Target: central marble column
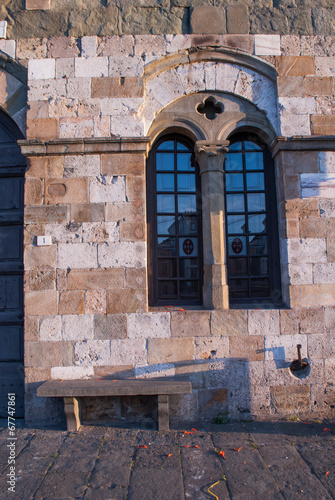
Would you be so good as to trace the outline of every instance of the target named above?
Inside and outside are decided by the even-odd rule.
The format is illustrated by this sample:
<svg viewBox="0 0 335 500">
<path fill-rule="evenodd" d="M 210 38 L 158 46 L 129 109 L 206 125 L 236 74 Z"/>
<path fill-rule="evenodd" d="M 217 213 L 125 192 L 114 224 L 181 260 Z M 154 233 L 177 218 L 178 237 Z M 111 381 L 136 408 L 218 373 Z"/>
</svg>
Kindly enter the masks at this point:
<svg viewBox="0 0 335 500">
<path fill-rule="evenodd" d="M 225 211 L 224 188 L 224 164 L 225 156 L 228 151 L 229 141 L 197 141 L 195 147 L 196 157 L 200 168 L 202 199 L 203 237 L 204 274 L 203 297 L 204 307 L 208 309 L 229 309 L 229 297 L 227 279 L 227 263 L 225 231 Z"/>
</svg>

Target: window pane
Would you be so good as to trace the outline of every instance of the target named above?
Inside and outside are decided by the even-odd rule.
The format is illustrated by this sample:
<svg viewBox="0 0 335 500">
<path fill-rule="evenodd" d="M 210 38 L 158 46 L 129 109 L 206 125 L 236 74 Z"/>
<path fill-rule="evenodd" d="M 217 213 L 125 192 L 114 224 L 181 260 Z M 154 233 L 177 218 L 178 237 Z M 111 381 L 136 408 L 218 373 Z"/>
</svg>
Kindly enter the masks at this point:
<svg viewBox="0 0 335 500">
<path fill-rule="evenodd" d="M 245 235 L 240 237 L 228 237 L 228 254 L 231 255 L 240 255 L 242 256 L 247 255 L 246 239 Z"/>
<path fill-rule="evenodd" d="M 248 218 L 248 228 L 250 233 L 261 233 L 266 231 L 266 216 L 261 214 L 256 214 L 258 215 L 249 215 Z"/>
<path fill-rule="evenodd" d="M 242 194 L 230 194 L 226 196 L 227 202 L 227 212 L 244 212 L 245 208 L 244 201 L 244 195 Z"/>
<path fill-rule="evenodd" d="M 248 193 L 247 195 L 247 199 L 248 211 L 250 212 L 254 212 L 265 211 L 265 194 L 263 193 Z"/>
<path fill-rule="evenodd" d="M 166 191 L 173 192 L 174 190 L 174 174 L 157 174 L 157 191 Z"/>
<path fill-rule="evenodd" d="M 179 142 L 177 142 L 177 150 L 180 151 L 189 151 L 189 148 L 187 147 L 183 144 Z"/>
<path fill-rule="evenodd" d="M 166 298 L 173 298 L 173 299 L 177 298 L 177 281 L 167 281 L 169 280 L 161 281 L 161 279 L 158 283 L 158 290 L 159 298 L 163 299 Z"/>
<path fill-rule="evenodd" d="M 174 141 L 165 141 L 156 149 L 159 150 L 173 150 L 174 148 Z"/>
<path fill-rule="evenodd" d="M 269 297 L 270 295 L 269 279 L 265 279 L 261 278 L 262 279 L 252 279 L 251 282 L 251 296 L 254 297 Z"/>
<path fill-rule="evenodd" d="M 249 237 L 249 241 L 250 255 L 260 255 L 267 254 L 267 238 L 266 236 L 258 235 L 254 235 L 256 236 L 251 236 Z"/>
<path fill-rule="evenodd" d="M 180 271 L 180 278 L 197 279 L 198 277 L 198 259 L 180 259 L 179 263 Z"/>
<path fill-rule="evenodd" d="M 256 173 L 247 173 L 246 176 L 247 190 L 249 191 L 260 190 L 264 190 L 264 174 L 255 172 Z"/>
<path fill-rule="evenodd" d="M 246 153 L 245 158 L 246 170 L 263 170 L 263 153 L 261 152 L 259 153 Z"/>
<path fill-rule="evenodd" d="M 178 212 L 181 213 L 185 213 L 196 212 L 196 196 L 194 195 L 178 195 Z"/>
<path fill-rule="evenodd" d="M 229 147 L 229 151 L 242 150 L 242 144 L 241 142 L 237 142 L 235 143 L 230 145 Z"/>
<path fill-rule="evenodd" d="M 157 240 L 158 256 L 166 257 L 170 257 L 176 256 L 176 238 L 172 237 L 158 237 Z"/>
<path fill-rule="evenodd" d="M 250 274 L 254 276 L 268 275 L 268 258 L 266 257 L 253 257 L 251 258 L 250 259 Z"/>
<path fill-rule="evenodd" d="M 244 258 L 229 258 L 228 261 L 229 272 L 231 276 L 242 275 L 247 275 L 248 273 L 247 259 L 246 257 Z"/>
<path fill-rule="evenodd" d="M 158 276 L 161 278 L 174 278 L 177 276 L 177 272 L 176 259 L 159 259 L 158 262 Z"/>
<path fill-rule="evenodd" d="M 175 234 L 175 217 L 173 216 L 158 216 L 157 219 L 157 230 L 158 234 L 165 234 L 169 235 L 171 234 Z"/>
<path fill-rule="evenodd" d="M 192 298 L 194 299 L 198 297 L 198 281 L 181 281 L 180 284 L 180 297 L 183 299 Z"/>
<path fill-rule="evenodd" d="M 195 168 L 191 167 L 191 159 L 192 153 L 178 153 L 177 156 L 177 170 L 179 171 L 183 170 L 188 171 L 194 171 L 194 169 Z"/>
<path fill-rule="evenodd" d="M 175 211 L 175 196 L 173 195 L 167 195 L 161 194 L 163 195 L 157 195 L 157 212 L 160 213 L 174 213 Z"/>
<path fill-rule="evenodd" d="M 182 215 L 178 217 L 179 234 L 182 235 L 196 235 L 197 233 L 197 217 L 195 216 L 190 216 Z"/>
<path fill-rule="evenodd" d="M 226 155 L 224 167 L 226 171 L 231 171 L 235 170 L 239 171 L 243 170 L 242 155 L 242 153 L 238 153 L 230 154 L 229 153 Z"/>
<path fill-rule="evenodd" d="M 196 257 L 198 254 L 197 242 L 197 238 L 179 238 L 179 255 L 182 257 Z"/>
<path fill-rule="evenodd" d="M 235 215 L 231 216 L 227 216 L 227 230 L 228 234 L 237 233 L 244 233 L 246 232 L 245 221 L 245 216 L 243 215 Z"/>
<path fill-rule="evenodd" d="M 261 150 L 261 147 L 259 146 L 255 143 L 247 141 L 245 141 L 245 149 L 248 150 Z"/>
<path fill-rule="evenodd" d="M 230 282 L 229 292 L 232 299 L 237 298 L 247 298 L 249 295 L 248 283 L 248 279 L 231 279 Z"/>
<path fill-rule="evenodd" d="M 243 191 L 244 187 L 243 176 L 243 174 L 226 174 L 226 191 Z"/>
<path fill-rule="evenodd" d="M 156 169 L 157 171 L 164 170 L 174 170 L 174 154 L 172 153 L 157 153 L 156 156 Z"/>
<path fill-rule="evenodd" d="M 195 175 L 193 174 L 178 174 L 177 179 L 177 183 L 178 191 L 195 192 Z"/>
</svg>

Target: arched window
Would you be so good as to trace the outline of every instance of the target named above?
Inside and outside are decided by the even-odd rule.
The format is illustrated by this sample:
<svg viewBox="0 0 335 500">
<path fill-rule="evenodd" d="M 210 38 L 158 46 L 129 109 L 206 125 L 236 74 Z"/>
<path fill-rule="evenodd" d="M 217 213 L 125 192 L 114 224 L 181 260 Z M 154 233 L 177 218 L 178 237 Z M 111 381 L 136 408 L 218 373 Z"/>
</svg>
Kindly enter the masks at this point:
<svg viewBox="0 0 335 500">
<path fill-rule="evenodd" d="M 170 135 L 159 139 L 153 147 L 148 160 L 148 197 L 148 222 L 150 247 L 149 252 L 149 276 L 150 292 L 149 301 L 151 305 L 196 304 L 201 304 L 202 282 L 201 234 L 200 185 L 200 179 L 194 159 L 194 144 L 188 138 L 177 135 Z"/>
<path fill-rule="evenodd" d="M 260 303 L 268 301 L 272 303 L 281 301 L 280 271 L 278 243 L 278 230 L 274 170 L 271 156 L 266 146 L 256 136 L 248 134 L 230 136 L 230 145 L 225 161 L 225 186 L 227 255 L 229 294 L 231 306 L 237 306 L 241 303 L 255 302 Z"/>
</svg>

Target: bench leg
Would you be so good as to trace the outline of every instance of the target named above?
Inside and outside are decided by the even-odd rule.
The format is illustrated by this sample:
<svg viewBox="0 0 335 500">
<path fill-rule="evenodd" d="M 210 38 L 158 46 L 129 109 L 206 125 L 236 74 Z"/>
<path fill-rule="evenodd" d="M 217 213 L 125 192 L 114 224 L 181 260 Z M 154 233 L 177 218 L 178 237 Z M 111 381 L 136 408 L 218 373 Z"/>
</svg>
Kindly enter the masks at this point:
<svg viewBox="0 0 335 500">
<path fill-rule="evenodd" d="M 67 425 L 67 431 L 78 431 L 81 425 L 80 420 L 80 407 L 78 399 L 74 397 L 64 397 L 64 409 L 66 417 Z"/>
<path fill-rule="evenodd" d="M 168 431 L 169 429 L 169 396 L 167 395 L 158 395 L 158 430 L 161 431 Z"/>
</svg>

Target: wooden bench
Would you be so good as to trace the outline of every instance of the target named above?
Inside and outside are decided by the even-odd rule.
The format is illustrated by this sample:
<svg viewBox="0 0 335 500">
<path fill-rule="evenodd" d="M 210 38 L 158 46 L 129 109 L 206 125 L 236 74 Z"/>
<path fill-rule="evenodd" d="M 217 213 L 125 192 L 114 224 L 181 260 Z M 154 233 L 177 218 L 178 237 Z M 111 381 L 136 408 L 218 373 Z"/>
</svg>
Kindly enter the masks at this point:
<svg viewBox="0 0 335 500">
<path fill-rule="evenodd" d="M 149 379 L 141 380 L 130 379 L 126 380 L 105 380 L 89 379 L 87 380 L 70 380 L 62 381 L 58 380 L 48 381 L 39 386 L 37 390 L 37 396 L 42 397 L 63 397 L 64 403 L 64 407 L 67 423 L 67 431 L 79 430 L 81 425 L 80 418 L 80 397 L 119 396 L 158 395 L 158 429 L 162 431 L 169 430 L 169 395 L 192 393 L 192 388 L 191 383 L 186 381 L 178 381 Z"/>
</svg>

